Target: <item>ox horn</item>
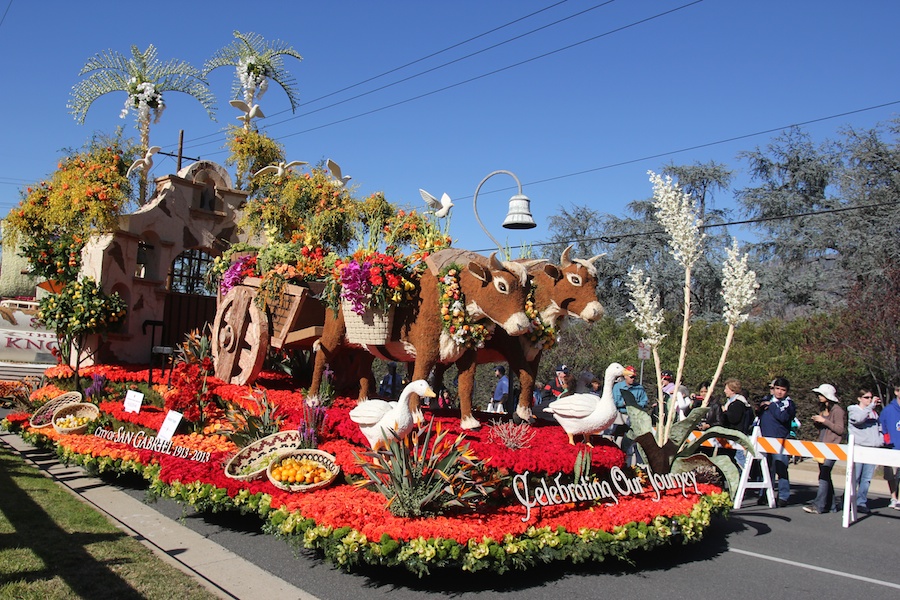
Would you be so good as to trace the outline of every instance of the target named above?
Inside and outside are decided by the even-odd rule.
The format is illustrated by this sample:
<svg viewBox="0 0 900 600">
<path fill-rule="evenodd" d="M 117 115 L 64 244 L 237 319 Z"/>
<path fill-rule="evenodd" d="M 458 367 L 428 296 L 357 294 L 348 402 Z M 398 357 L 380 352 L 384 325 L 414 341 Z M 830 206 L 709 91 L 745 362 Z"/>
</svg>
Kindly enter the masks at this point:
<svg viewBox="0 0 900 600">
<path fill-rule="evenodd" d="M 506 270 L 504 266 L 500 260 L 496 256 L 496 252 L 491 252 L 489 259 L 489 264 L 491 269 L 496 270 Z"/>
<path fill-rule="evenodd" d="M 564 269 L 572 264 L 572 262 L 569 255 L 571 250 L 573 246 L 571 244 L 562 252 L 560 262 L 561 267 Z"/>
<path fill-rule="evenodd" d="M 586 260 L 588 263 L 593 265 L 594 262 L 600 258 L 606 256 L 607 253 L 603 253 L 596 255 L 591 258 Z"/>
</svg>

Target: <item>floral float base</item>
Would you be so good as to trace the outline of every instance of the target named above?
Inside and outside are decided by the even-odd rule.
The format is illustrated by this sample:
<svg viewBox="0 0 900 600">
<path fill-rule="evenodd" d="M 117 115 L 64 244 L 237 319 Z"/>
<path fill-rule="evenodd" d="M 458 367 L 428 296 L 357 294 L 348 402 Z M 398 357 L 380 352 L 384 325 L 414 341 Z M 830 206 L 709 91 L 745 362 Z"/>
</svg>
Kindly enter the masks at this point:
<svg viewBox="0 0 900 600">
<path fill-rule="evenodd" d="M 715 513 L 727 514 L 731 499 L 717 487 L 702 483 L 694 490 L 653 490 L 608 501 L 535 506 L 526 520 L 526 509 L 510 495 L 507 506 L 485 505 L 475 512 L 453 513 L 422 519 L 396 518 L 385 508 L 386 498 L 374 492 L 340 484 L 296 494 L 278 489 L 267 480 L 241 481 L 226 476 L 223 466 L 236 451 L 225 449 L 221 436 L 175 435 L 173 444 L 210 452 L 206 462 L 117 442 L 95 435 L 60 435 L 51 428 L 31 429 L 26 415 L 9 415 L 3 424 L 36 445 L 55 447 L 61 459 L 100 472 L 139 473 L 147 480 L 152 494 L 177 500 L 203 511 L 233 510 L 260 515 L 266 531 L 303 547 L 317 550 L 335 564 L 348 570 L 360 565 L 398 566 L 422 576 L 436 569 L 504 572 L 552 562 L 578 563 L 626 556 L 633 551 L 678 542 L 699 541 Z M 347 465 L 353 443 L 337 438 L 321 446 L 342 466 Z M 497 455 L 498 462 L 524 460 L 524 454 L 517 450 L 515 459 Z M 237 386 L 222 386 L 222 393 Z M 345 424 L 332 423 L 338 430 Z"/>
</svg>

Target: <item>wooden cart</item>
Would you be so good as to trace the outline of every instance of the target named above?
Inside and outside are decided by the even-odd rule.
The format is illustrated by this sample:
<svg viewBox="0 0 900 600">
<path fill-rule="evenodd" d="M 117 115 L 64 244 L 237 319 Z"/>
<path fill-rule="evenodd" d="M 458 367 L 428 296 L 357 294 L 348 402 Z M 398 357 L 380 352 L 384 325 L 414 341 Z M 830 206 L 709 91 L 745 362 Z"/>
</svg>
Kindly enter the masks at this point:
<svg viewBox="0 0 900 600">
<path fill-rule="evenodd" d="M 310 348 L 322 335 L 326 307 L 316 296 L 320 297 L 324 284 L 317 281 L 303 285 L 286 284 L 277 304 L 267 300 L 264 311 L 258 306 L 257 301 L 261 278 L 245 278 L 243 282 L 230 290 L 219 302 L 212 332 L 212 346 L 216 377 L 226 382 L 240 385 L 251 384 L 261 371 L 268 348 Z"/>
</svg>

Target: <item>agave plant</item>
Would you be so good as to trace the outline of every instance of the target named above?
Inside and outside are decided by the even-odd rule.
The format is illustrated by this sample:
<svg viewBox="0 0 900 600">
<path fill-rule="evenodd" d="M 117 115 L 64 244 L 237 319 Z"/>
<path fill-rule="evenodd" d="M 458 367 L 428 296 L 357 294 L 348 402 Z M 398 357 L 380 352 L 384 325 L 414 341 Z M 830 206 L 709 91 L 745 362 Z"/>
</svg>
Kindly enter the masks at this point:
<svg viewBox="0 0 900 600">
<path fill-rule="evenodd" d="M 688 443 L 690 433 L 695 430 L 697 425 L 704 417 L 707 411 L 696 409 L 690 412 L 686 418 L 673 424 L 666 444 L 660 447 L 653 432 L 651 416 L 638 406 L 629 404 L 626 399 L 626 409 L 631 422 L 630 438 L 637 443 L 645 462 L 655 473 L 681 473 L 703 466 L 713 466 L 721 472 L 732 492 L 737 490 L 741 473 L 730 457 L 726 455 L 709 456 L 699 451 L 704 441 L 714 438 L 724 438 L 739 444 L 752 454 L 756 454 L 751 441 L 745 434 L 737 430 L 721 427 L 712 427 L 703 431 L 701 436 L 692 442 Z M 667 410 L 675 410 L 670 405 Z"/>
<path fill-rule="evenodd" d="M 528 422 L 524 422 L 516 424 L 511 421 L 505 421 L 493 420 L 489 429 L 489 441 L 493 442 L 495 438 L 499 439 L 507 448 L 514 449 L 525 449 L 530 448 L 531 442 L 536 435 L 536 433 Z"/>
<path fill-rule="evenodd" d="M 472 508 L 494 491 L 497 481 L 485 475 L 485 462 L 476 458 L 461 434 L 454 439 L 449 439 L 439 423 L 433 427 L 433 420 L 426 425 L 422 425 L 403 440 L 393 440 L 386 450 L 356 454 L 357 463 L 368 477 L 356 483 L 357 487 L 372 487 L 388 499 L 388 508 L 392 514 L 401 517 L 419 517 L 437 514 L 450 507 Z"/>
<path fill-rule="evenodd" d="M 242 448 L 262 438 L 280 431 L 284 416 L 279 407 L 269 401 L 265 390 L 258 388 L 250 396 L 256 406 L 256 410 L 249 410 L 236 403 L 226 401 L 226 412 L 225 416 L 230 426 L 230 430 L 221 430 L 219 433 L 226 437 L 237 446 Z"/>
</svg>

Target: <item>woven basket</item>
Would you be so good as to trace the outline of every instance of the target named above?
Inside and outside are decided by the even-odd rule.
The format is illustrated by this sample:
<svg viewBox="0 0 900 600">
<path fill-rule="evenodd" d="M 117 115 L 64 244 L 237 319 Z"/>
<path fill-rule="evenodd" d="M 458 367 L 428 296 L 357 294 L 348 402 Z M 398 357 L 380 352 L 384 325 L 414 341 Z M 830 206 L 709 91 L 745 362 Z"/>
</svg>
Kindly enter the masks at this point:
<svg viewBox="0 0 900 600">
<path fill-rule="evenodd" d="M 352 304 L 342 299 L 341 304 L 346 327 L 346 333 L 347 339 L 350 343 L 362 345 L 382 345 L 390 340 L 394 315 L 394 308 L 385 311 L 369 308 L 361 315 L 352 310 Z"/>
<path fill-rule="evenodd" d="M 100 411 L 98 407 L 91 403 L 78 403 L 64 405 L 53 414 L 53 425 L 55 430 L 61 434 L 83 434 L 91 425 L 90 421 L 97 419 L 100 415 Z M 56 424 L 58 419 L 64 418 L 68 416 L 83 417 L 88 417 L 88 422 L 81 426 L 70 428 L 61 427 Z"/>
<path fill-rule="evenodd" d="M 276 457 L 282 453 L 299 449 L 301 442 L 300 432 L 296 430 L 286 430 L 263 438 L 243 448 L 227 462 L 224 468 L 226 477 L 241 481 L 250 481 L 264 477 L 269 462 L 265 460 L 268 456 Z"/>
<path fill-rule="evenodd" d="M 276 487 L 285 491 L 296 492 L 308 491 L 329 485 L 335 481 L 340 471 L 340 467 L 336 464 L 334 456 L 323 451 L 314 449 L 303 449 L 285 453 L 278 457 L 278 459 L 269 464 L 266 471 L 269 481 Z M 274 478 L 272 474 L 274 469 L 283 461 L 290 457 L 297 460 L 306 459 L 310 459 L 324 467 L 331 473 L 331 477 L 323 481 L 317 483 L 303 484 L 293 484 L 285 483 Z"/>
<path fill-rule="evenodd" d="M 54 413 L 60 408 L 66 405 L 80 403 L 82 400 L 82 394 L 76 391 L 67 392 L 50 400 L 38 409 L 32 416 L 30 420 L 30 426 L 36 429 L 46 427 L 52 425 Z"/>
</svg>

